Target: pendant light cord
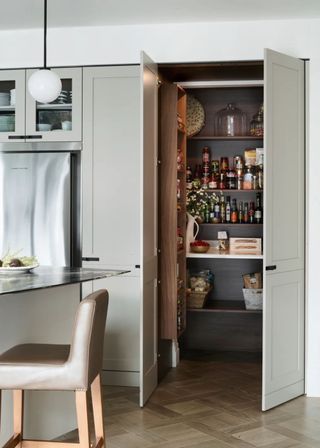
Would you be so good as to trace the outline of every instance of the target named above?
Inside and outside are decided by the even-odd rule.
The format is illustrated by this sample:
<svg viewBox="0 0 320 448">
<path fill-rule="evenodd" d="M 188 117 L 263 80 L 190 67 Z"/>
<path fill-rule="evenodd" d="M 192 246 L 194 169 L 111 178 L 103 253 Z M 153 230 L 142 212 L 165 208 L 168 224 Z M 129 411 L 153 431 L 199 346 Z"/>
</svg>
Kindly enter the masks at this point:
<svg viewBox="0 0 320 448">
<path fill-rule="evenodd" d="M 44 69 L 48 68 L 47 67 L 47 0 L 44 0 Z"/>
</svg>

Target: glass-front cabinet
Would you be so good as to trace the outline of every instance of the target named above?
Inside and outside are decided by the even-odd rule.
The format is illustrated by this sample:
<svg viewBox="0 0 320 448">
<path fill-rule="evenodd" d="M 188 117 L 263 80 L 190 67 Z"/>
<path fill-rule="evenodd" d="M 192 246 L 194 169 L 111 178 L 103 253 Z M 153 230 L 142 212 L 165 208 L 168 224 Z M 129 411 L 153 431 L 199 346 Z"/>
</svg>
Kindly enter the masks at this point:
<svg viewBox="0 0 320 448">
<path fill-rule="evenodd" d="M 0 70 L 0 142 L 43 141 L 81 141 L 82 137 L 82 122 L 82 68 L 77 67 L 75 68 L 68 68 L 54 69 L 58 74 L 62 82 L 62 90 L 60 95 L 54 102 L 47 104 L 38 103 L 31 96 L 28 91 L 27 86 L 28 79 L 35 70 Z"/>
<path fill-rule="evenodd" d="M 0 71 L 0 141 L 10 141 L 18 136 L 21 136 L 25 134 L 25 70 L 7 70 L 3 71 Z"/>
<path fill-rule="evenodd" d="M 47 104 L 37 103 L 31 96 L 26 90 L 26 134 L 29 136 L 28 141 L 37 141 L 41 139 L 44 141 L 81 141 L 82 94 L 82 68 L 62 68 L 53 70 L 59 75 L 62 82 L 62 89 L 61 93 L 57 99 L 51 103 Z M 27 83 L 34 70 L 27 70 Z"/>
</svg>

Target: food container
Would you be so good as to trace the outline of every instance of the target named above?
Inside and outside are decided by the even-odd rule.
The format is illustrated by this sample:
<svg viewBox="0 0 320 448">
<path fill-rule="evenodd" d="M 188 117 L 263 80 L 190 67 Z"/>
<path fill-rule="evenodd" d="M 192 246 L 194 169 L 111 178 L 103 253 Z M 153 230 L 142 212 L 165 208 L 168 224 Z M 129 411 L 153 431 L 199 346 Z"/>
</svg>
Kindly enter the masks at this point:
<svg viewBox="0 0 320 448">
<path fill-rule="evenodd" d="M 199 241 L 195 241 L 190 243 L 190 248 L 191 252 L 196 253 L 204 253 L 208 252 L 209 248 L 210 248 L 210 244 L 209 243 L 201 242 L 203 244 L 198 244 L 200 243 Z"/>
<path fill-rule="evenodd" d="M 262 310 L 263 306 L 263 289 L 249 289 L 243 288 L 243 293 L 245 304 L 246 309 L 249 310 Z"/>
<path fill-rule="evenodd" d="M 229 241 L 230 241 L 230 253 L 235 253 L 250 254 L 261 255 L 261 238 L 236 238 L 232 237 Z"/>
<path fill-rule="evenodd" d="M 241 136 L 246 135 L 247 131 L 247 118 L 245 113 L 234 105 L 233 103 L 229 103 L 225 108 L 217 112 L 215 119 L 215 131 L 217 136 Z"/>
</svg>

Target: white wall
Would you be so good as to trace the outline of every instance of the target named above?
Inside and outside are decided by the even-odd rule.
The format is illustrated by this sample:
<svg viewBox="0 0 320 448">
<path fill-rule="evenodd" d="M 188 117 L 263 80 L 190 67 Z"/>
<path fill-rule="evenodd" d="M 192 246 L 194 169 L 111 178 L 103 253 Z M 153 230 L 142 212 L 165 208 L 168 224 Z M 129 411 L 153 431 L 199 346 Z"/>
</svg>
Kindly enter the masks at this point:
<svg viewBox="0 0 320 448">
<path fill-rule="evenodd" d="M 114 64 L 139 63 L 139 53 L 142 48 L 157 62 L 180 62 L 226 60 L 246 60 L 263 58 L 263 48 L 267 47 L 293 56 L 310 59 L 310 125 L 309 132 L 310 150 L 308 162 L 309 175 L 307 181 L 310 194 L 309 199 L 310 207 L 307 218 L 310 245 L 308 256 L 309 271 L 308 284 L 309 294 L 307 334 L 308 340 L 307 363 L 307 391 L 309 396 L 320 396 L 320 308 L 317 260 L 320 247 L 320 177 L 318 173 L 320 164 L 319 136 L 320 120 L 319 112 L 320 98 L 320 20 L 240 22 L 135 26 L 126 26 L 62 29 L 48 30 L 48 63 L 54 66 L 66 65 Z M 0 32 L 0 68 L 15 67 L 38 66 L 42 64 L 42 31 Z"/>
</svg>

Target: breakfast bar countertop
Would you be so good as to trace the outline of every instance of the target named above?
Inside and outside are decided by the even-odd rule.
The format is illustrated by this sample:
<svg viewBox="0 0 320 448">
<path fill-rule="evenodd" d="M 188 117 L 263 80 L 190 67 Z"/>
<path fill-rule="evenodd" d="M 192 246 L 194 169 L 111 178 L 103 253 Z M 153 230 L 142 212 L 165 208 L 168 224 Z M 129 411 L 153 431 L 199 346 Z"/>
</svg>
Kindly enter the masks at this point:
<svg viewBox="0 0 320 448">
<path fill-rule="evenodd" d="M 108 270 L 89 268 L 54 267 L 46 266 L 41 266 L 27 273 L 8 273 L 0 275 L 0 295 L 15 293 L 48 288 L 65 285 L 81 283 L 85 282 L 128 273 L 130 271 L 118 270 Z"/>
</svg>

